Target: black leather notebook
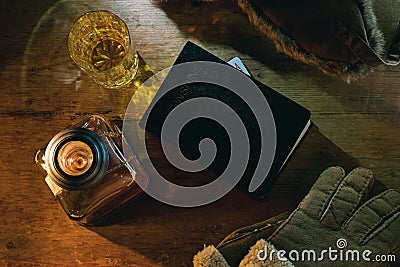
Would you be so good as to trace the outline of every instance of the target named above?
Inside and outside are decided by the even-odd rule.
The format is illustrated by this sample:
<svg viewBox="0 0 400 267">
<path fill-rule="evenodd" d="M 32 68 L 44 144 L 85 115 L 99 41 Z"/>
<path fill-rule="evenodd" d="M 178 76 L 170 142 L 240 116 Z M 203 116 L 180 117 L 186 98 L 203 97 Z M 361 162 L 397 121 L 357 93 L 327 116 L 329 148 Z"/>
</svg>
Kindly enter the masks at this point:
<svg viewBox="0 0 400 267">
<path fill-rule="evenodd" d="M 238 184 L 242 189 L 257 199 L 263 199 L 266 195 L 278 177 L 279 173 L 307 131 L 310 125 L 310 112 L 303 107 L 255 79 L 250 77 L 260 90 L 267 101 L 272 112 L 275 123 L 276 135 L 276 149 L 272 164 L 266 177 L 261 185 L 253 192 L 249 192 L 248 187 L 259 162 L 261 150 L 261 132 L 255 116 L 243 100 L 228 89 L 215 84 L 202 82 L 192 82 L 172 89 L 155 103 L 156 96 L 144 116 L 147 120 L 146 125 L 141 124 L 147 131 L 160 136 L 164 121 L 170 112 L 178 105 L 190 99 L 201 97 L 213 98 L 223 102 L 231 107 L 244 123 L 250 145 L 250 153 L 245 170 Z M 207 168 L 217 175 L 223 173 L 229 162 L 231 155 L 231 146 L 229 136 L 225 128 L 214 120 L 206 118 L 195 118 L 183 127 L 179 136 L 179 147 L 184 156 L 190 159 L 196 159 L 201 155 L 197 145 L 205 138 L 211 138 L 216 145 L 217 153 L 213 161 Z M 224 61 L 188 40 L 175 61 L 174 65 L 188 62 L 203 61 L 215 62 L 228 65 Z M 205 105 L 204 109 L 210 108 Z"/>
</svg>

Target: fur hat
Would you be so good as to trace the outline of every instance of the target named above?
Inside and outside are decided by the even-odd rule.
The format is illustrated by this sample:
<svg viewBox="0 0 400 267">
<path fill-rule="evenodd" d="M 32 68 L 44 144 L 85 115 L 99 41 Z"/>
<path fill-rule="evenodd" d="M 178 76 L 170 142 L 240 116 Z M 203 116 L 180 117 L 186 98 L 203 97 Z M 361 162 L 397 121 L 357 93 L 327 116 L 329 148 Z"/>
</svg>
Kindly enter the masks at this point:
<svg viewBox="0 0 400 267">
<path fill-rule="evenodd" d="M 397 34 L 389 52 L 387 60 L 382 60 L 385 56 L 385 42 L 382 32 L 379 27 L 371 0 L 354 0 L 350 1 L 344 0 L 331 1 L 309 0 L 238 0 L 238 5 L 248 16 L 251 23 L 268 37 L 273 40 L 278 51 L 282 52 L 299 61 L 316 67 L 325 73 L 341 77 L 349 82 L 370 72 L 373 66 L 380 64 L 395 65 L 399 64 L 400 46 L 400 29 Z"/>
</svg>

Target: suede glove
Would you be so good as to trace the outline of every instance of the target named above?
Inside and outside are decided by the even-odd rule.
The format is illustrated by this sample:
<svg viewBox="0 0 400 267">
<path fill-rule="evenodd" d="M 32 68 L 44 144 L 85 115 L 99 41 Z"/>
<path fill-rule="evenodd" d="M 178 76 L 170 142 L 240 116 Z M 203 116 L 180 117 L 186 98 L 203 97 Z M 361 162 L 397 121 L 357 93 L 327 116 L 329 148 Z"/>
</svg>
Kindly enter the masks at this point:
<svg viewBox="0 0 400 267">
<path fill-rule="evenodd" d="M 373 67 L 380 64 L 397 65 L 400 60 L 400 30 L 395 34 L 389 52 L 386 54 L 384 37 L 378 25 L 372 0 L 244 0 L 238 0 L 238 4 L 247 15 L 252 24 L 275 42 L 276 48 L 280 51 L 304 63 L 317 67 L 323 72 L 338 76 L 350 81 L 368 73 Z"/>
<path fill-rule="evenodd" d="M 355 169 L 346 176 L 344 170 L 339 167 L 331 167 L 324 171 L 296 210 L 292 212 L 288 218 L 285 214 L 234 232 L 216 247 L 208 246 L 194 257 L 194 266 L 224 267 L 229 266 L 325 266 L 385 266 L 389 263 L 374 261 L 376 255 L 393 255 L 400 248 L 400 193 L 396 190 L 388 190 L 368 200 L 367 195 L 373 183 L 372 171 L 362 168 Z M 315 255 L 311 251 L 315 251 Z"/>
<path fill-rule="evenodd" d="M 310 191 L 297 208 L 289 217 L 267 240 L 278 249 L 286 251 L 285 256 L 297 266 L 387 266 L 388 262 L 375 261 L 375 255 L 394 255 L 400 246 L 400 192 L 396 190 L 387 190 L 366 201 L 367 194 L 373 183 L 373 176 L 370 170 L 362 168 L 355 169 L 346 176 L 344 170 L 339 167 L 331 167 L 323 172 Z M 255 257 L 244 259 L 256 266 L 268 266 L 268 258 L 262 261 Z M 302 253 L 313 249 L 316 254 L 309 254 L 308 252 Z"/>
</svg>

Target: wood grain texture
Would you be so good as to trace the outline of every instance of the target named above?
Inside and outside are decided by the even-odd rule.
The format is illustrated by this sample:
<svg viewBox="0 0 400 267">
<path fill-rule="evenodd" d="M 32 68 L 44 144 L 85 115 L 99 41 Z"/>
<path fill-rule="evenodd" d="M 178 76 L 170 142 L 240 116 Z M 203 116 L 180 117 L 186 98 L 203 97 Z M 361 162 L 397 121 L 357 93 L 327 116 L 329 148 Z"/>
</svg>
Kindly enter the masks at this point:
<svg viewBox="0 0 400 267">
<path fill-rule="evenodd" d="M 330 165 L 342 165 L 348 170 L 359 165 L 372 169 L 378 179 L 388 187 L 400 189 L 400 68 L 380 67 L 368 77 L 350 85 L 294 61 L 276 52 L 273 45 L 248 23 L 247 19 L 233 1 L 218 1 L 200 4 L 187 0 L 158 2 L 149 0 L 119 1 L 92 1 L 84 4 L 80 1 L 15 1 L 7 0 L 0 3 L 1 20 L 0 67 L 0 120 L 2 132 L 0 136 L 0 266 L 191 266 L 192 256 L 206 244 L 216 244 L 235 229 L 293 209 L 304 196 L 321 171 Z M 108 8 L 126 20 L 140 54 L 155 72 L 170 66 L 186 40 L 190 39 L 223 59 L 239 56 L 256 77 L 284 95 L 311 109 L 314 125 L 281 174 L 277 184 L 264 202 L 258 202 L 236 189 L 220 200 L 207 206 L 189 209 L 166 206 L 145 195 L 118 210 L 102 227 L 82 227 L 68 220 L 44 183 L 44 178 L 34 164 L 33 158 L 36 150 L 44 146 L 55 133 L 85 114 L 101 113 L 113 118 L 123 114 L 132 94 L 132 90 L 113 91 L 98 88 L 85 74 L 81 73 L 69 58 L 66 46 L 66 33 L 71 22 L 85 10 Z M 389 42 L 399 19 L 400 2 L 384 0 L 377 7 L 378 17 Z"/>
</svg>

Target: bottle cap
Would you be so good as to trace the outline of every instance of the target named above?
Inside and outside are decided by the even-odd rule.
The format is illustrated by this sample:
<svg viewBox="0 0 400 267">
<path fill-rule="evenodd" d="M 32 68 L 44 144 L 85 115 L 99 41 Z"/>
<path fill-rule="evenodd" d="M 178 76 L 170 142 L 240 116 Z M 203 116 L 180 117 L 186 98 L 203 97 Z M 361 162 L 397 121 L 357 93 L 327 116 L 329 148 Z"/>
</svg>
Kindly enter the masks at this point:
<svg viewBox="0 0 400 267">
<path fill-rule="evenodd" d="M 94 132 L 84 128 L 70 128 L 60 132 L 52 138 L 47 147 L 45 153 L 45 162 L 47 171 L 49 176 L 55 184 L 67 190 L 84 190 L 98 183 L 104 176 L 108 168 L 109 158 L 107 149 L 102 139 Z"/>
</svg>

